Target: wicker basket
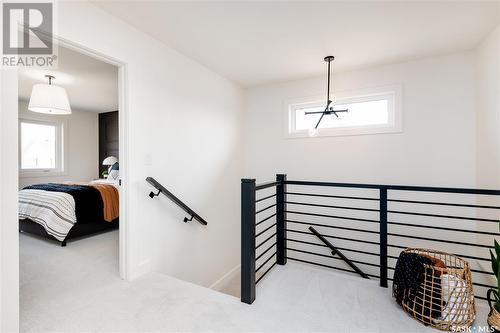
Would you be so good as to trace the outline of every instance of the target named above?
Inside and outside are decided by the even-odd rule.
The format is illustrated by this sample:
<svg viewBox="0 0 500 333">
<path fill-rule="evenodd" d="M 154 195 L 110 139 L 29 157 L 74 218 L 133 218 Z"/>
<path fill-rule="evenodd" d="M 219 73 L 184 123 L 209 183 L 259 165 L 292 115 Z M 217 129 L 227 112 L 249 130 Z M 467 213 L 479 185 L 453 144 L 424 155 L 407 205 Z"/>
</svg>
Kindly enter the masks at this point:
<svg viewBox="0 0 500 333">
<path fill-rule="evenodd" d="M 408 297 L 402 304 L 403 309 L 409 314 L 416 319 L 427 325 L 443 330 L 454 330 L 461 328 L 469 327 L 475 320 L 476 314 L 472 284 L 471 274 L 468 262 L 454 255 L 438 251 L 426 249 L 422 249 L 408 248 L 402 252 L 416 253 L 422 255 L 435 259 L 439 259 L 441 264 L 444 263 L 444 267 L 439 267 L 436 265 L 424 265 L 425 269 L 425 278 L 418 290 L 412 297 Z"/>
</svg>

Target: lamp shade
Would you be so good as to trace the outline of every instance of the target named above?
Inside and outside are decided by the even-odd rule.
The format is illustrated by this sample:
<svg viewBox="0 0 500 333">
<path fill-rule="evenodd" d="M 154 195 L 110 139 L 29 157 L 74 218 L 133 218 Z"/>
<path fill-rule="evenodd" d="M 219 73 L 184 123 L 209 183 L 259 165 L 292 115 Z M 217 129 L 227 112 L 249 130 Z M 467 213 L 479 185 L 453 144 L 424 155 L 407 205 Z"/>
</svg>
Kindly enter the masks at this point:
<svg viewBox="0 0 500 333">
<path fill-rule="evenodd" d="M 41 113 L 60 115 L 71 114 L 71 109 L 65 88 L 48 84 L 35 84 L 32 89 L 30 100 L 28 108 L 31 111 Z"/>
<path fill-rule="evenodd" d="M 103 160 L 102 165 L 113 165 L 118 162 L 118 159 L 116 157 L 112 156 L 109 156 L 107 157 Z"/>
</svg>

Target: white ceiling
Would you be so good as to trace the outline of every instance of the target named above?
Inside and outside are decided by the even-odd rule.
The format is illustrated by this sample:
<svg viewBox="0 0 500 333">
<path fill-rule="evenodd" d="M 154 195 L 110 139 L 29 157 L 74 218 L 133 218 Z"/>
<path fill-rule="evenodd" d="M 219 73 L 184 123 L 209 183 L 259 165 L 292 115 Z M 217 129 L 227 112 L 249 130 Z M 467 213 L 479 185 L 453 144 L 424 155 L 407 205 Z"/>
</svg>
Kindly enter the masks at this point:
<svg viewBox="0 0 500 333">
<path fill-rule="evenodd" d="M 244 86 L 301 78 L 323 73 L 325 69 L 323 57 L 330 54 L 335 56 L 334 69 L 342 71 L 470 49 L 476 46 L 484 36 L 497 25 L 499 14 L 499 2 L 467 1 L 305 1 L 136 1 L 93 1 L 96 5 L 140 29 L 218 73 Z"/>
<path fill-rule="evenodd" d="M 32 86 L 37 83 L 45 83 L 48 81 L 43 75 L 50 74 L 55 76 L 54 85 L 62 86 L 66 89 L 70 103 L 72 109 L 83 111 L 100 112 L 118 111 L 118 68 L 112 65 L 63 47 L 59 46 L 58 53 L 58 66 L 57 70 L 32 69 L 25 67 L 20 67 L 19 72 L 19 98 L 23 100 L 29 100 L 31 92 Z"/>
</svg>

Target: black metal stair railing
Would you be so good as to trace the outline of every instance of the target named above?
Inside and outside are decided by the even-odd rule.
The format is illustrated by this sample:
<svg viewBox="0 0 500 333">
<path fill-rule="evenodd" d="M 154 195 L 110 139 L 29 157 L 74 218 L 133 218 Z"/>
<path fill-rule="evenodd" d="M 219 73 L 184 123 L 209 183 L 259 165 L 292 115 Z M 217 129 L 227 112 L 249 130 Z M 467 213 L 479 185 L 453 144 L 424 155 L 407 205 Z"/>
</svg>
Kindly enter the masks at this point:
<svg viewBox="0 0 500 333">
<path fill-rule="evenodd" d="M 332 250 L 332 254 L 333 256 L 337 255 L 347 264 L 357 273 L 362 277 L 366 279 L 369 279 L 368 275 L 361 270 L 355 263 L 348 258 L 337 248 L 329 241 L 314 228 L 310 225 L 309 229 L 312 233 L 318 237 L 324 244 Z"/>
<path fill-rule="evenodd" d="M 203 225 L 207 225 L 208 224 L 204 219 L 188 206 L 162 185 L 153 178 L 147 176 L 146 181 L 159 191 L 156 193 L 150 191 L 149 196 L 152 198 L 161 194 L 163 194 L 171 200 L 178 206 L 184 210 L 184 211 L 192 217 L 189 218 L 185 217 L 183 222 L 188 222 L 194 219 Z"/>
<path fill-rule="evenodd" d="M 400 251 L 409 247 L 431 248 L 455 254 L 469 261 L 473 275 L 475 298 L 485 299 L 487 288 L 495 287 L 495 279 L 490 267 L 489 250 L 492 246 L 494 237 L 499 237 L 500 209 L 500 190 L 390 185 L 341 183 L 286 180 L 286 175 L 277 175 L 275 182 L 257 185 L 254 179 L 243 179 L 241 185 L 241 301 L 250 304 L 255 300 L 256 285 L 277 265 L 284 265 L 290 260 L 357 274 L 378 279 L 381 287 L 388 287 Z M 336 251 L 343 256 L 332 255 Z"/>
</svg>

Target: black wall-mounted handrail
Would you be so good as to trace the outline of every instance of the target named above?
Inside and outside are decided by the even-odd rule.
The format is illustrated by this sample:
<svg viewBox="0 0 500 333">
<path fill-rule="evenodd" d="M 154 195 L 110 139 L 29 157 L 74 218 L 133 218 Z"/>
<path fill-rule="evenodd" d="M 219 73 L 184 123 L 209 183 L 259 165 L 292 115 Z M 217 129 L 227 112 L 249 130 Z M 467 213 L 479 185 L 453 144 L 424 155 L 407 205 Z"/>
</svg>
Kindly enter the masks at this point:
<svg viewBox="0 0 500 333">
<path fill-rule="evenodd" d="M 147 176 L 146 181 L 159 191 L 158 193 L 150 192 L 149 197 L 153 198 L 161 193 L 168 197 L 171 200 L 192 217 L 188 219 L 186 216 L 184 219 L 184 223 L 195 219 L 200 223 L 204 225 L 208 224 L 204 219 L 185 204 L 182 201 L 169 191 L 162 185 L 153 178 Z"/>
<path fill-rule="evenodd" d="M 357 266 L 349 259 L 338 249 L 322 235 L 315 229 L 311 226 L 310 225 L 309 229 L 312 233 L 318 237 L 324 244 L 332 250 L 332 255 L 337 255 L 345 262 L 355 271 L 361 276 L 366 279 L 369 279 L 368 275 L 366 274 Z"/>
</svg>

